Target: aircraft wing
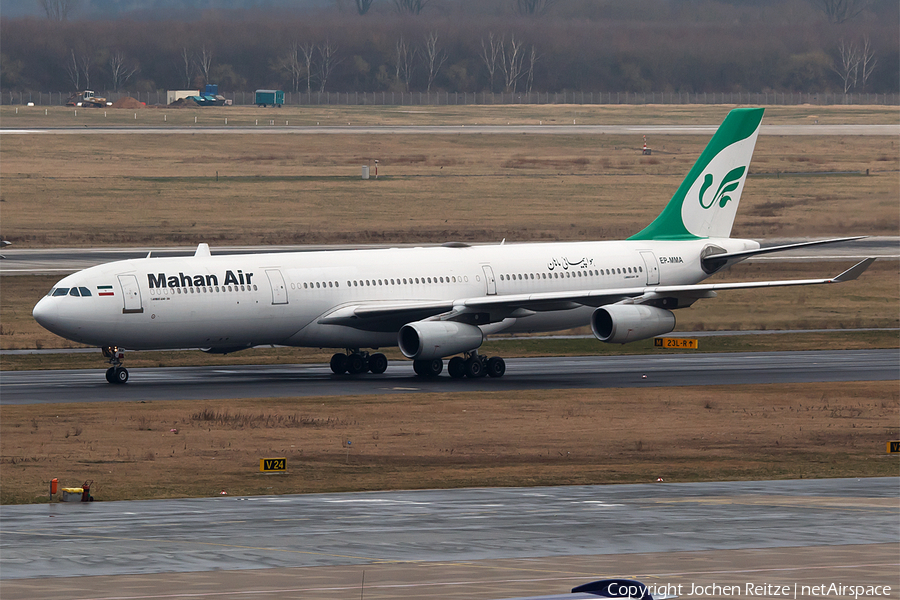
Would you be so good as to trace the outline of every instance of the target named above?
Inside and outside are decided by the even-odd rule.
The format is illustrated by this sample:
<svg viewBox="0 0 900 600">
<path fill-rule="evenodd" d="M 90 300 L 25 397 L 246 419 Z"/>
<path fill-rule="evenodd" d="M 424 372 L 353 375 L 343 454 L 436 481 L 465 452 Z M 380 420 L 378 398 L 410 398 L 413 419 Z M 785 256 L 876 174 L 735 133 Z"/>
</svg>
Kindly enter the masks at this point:
<svg viewBox="0 0 900 600">
<path fill-rule="evenodd" d="M 481 325 L 501 321 L 507 318 L 521 318 L 537 312 L 573 309 L 585 306 L 597 307 L 618 303 L 644 304 L 657 303 L 664 299 L 672 298 L 677 301 L 673 306 L 684 306 L 700 298 L 715 297 L 717 291 L 839 283 L 857 279 L 876 259 L 868 258 L 832 278 L 660 286 L 640 286 L 598 290 L 580 290 L 526 294 L 492 295 L 443 301 L 374 302 L 342 306 L 320 317 L 317 323 L 343 325 L 370 331 L 395 331 L 407 323 L 422 320 L 449 320 Z"/>
</svg>

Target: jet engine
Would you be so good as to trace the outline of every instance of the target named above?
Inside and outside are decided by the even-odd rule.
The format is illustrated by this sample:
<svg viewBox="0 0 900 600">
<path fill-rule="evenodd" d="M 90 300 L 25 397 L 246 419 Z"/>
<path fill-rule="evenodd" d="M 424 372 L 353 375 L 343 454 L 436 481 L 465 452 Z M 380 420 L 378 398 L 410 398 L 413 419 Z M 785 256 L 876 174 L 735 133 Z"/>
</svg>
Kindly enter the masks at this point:
<svg viewBox="0 0 900 600">
<path fill-rule="evenodd" d="M 593 333 L 599 340 L 609 343 L 624 343 L 648 338 L 667 333 L 673 330 L 675 326 L 675 316 L 671 311 L 647 305 L 622 305 L 616 304 L 598 308 L 593 313 L 591 319 L 591 325 Z"/>
<path fill-rule="evenodd" d="M 400 330 L 398 336 L 398 344 L 401 351 L 407 358 L 418 360 L 431 360 L 475 349 L 482 345 L 484 337 L 482 330 L 473 325 L 447 321 L 418 321 L 403 326 Z"/>
</svg>

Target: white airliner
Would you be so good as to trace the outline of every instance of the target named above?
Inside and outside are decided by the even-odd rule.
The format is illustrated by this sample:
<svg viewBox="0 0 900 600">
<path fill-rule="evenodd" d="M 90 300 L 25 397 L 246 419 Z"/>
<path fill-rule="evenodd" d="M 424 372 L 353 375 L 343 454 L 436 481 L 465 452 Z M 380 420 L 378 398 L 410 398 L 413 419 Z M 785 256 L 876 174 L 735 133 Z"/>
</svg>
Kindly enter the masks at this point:
<svg viewBox="0 0 900 600">
<path fill-rule="evenodd" d="M 123 350 L 194 348 L 222 354 L 264 344 L 347 349 L 332 356 L 331 367 L 335 374 L 384 373 L 387 357 L 364 350 L 398 346 L 420 376 L 436 376 L 443 370 L 443 358 L 451 356 L 447 370 L 452 377 L 503 376 L 506 365 L 501 357 L 487 358 L 477 352 L 488 334 L 553 331 L 590 324 L 598 340 L 620 344 L 666 334 L 675 328 L 674 311 L 724 290 L 846 282 L 858 277 L 875 259 L 869 258 L 831 279 L 698 284 L 714 273 L 751 256 L 795 247 L 859 239 L 842 238 L 761 249 L 757 241 L 729 238 L 764 109 L 732 109 L 662 213 L 642 231 L 624 241 L 504 244 L 476 246 L 453 242 L 440 247 L 230 255 L 212 256 L 207 245 L 200 243 L 193 257 L 131 259 L 92 267 L 64 278 L 33 308 L 34 319 L 51 332 L 80 343 L 99 346 L 110 363 L 106 380 L 125 384 L 129 372 L 122 366 Z"/>
</svg>

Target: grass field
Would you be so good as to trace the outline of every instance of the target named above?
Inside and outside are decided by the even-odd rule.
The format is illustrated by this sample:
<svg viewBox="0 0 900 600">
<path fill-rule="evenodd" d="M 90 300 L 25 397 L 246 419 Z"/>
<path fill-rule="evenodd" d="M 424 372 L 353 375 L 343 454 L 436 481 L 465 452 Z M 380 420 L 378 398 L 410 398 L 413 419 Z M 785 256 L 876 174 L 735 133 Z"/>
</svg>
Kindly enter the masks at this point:
<svg viewBox="0 0 900 600">
<path fill-rule="evenodd" d="M 717 125 L 734 105 L 567 105 L 372 106 L 285 106 L 279 109 L 244 106 L 196 108 L 147 107 L 140 109 L 77 109 L 73 107 L 15 106 L 0 106 L 0 128 L 95 126 L 224 126 L 226 117 L 229 125 L 239 126 L 256 125 L 267 127 L 274 120 L 277 126 L 301 126 L 442 125 L 571 124 L 608 125 L 631 124 L 654 124 Z M 897 124 L 900 120 L 896 107 L 869 105 L 822 105 L 766 106 L 765 124 Z"/>
<path fill-rule="evenodd" d="M 391 489 L 582 484 L 634 482 L 763 479 L 898 475 L 897 457 L 885 455 L 885 440 L 897 439 L 900 399 L 896 382 L 857 382 L 802 385 L 721 386 L 714 387 L 459 394 L 434 394 L 341 398 L 283 398 L 192 403 L 171 402 L 4 406 L 0 434 L 0 503 L 46 502 L 50 478 L 58 477 L 62 486 L 79 486 L 84 480 L 94 480 L 93 495 L 99 500 L 209 496 L 225 491 L 233 495 Z M 288 475 L 266 476 L 259 474 L 259 458 L 287 457 Z"/>
<path fill-rule="evenodd" d="M 351 135 L 156 135 L 5 135 L 0 151 L 2 235 L 20 247 L 194 244 L 245 244 L 343 242 L 491 241 L 617 239 L 638 231 L 658 214 L 708 141 L 708 136 L 658 135 L 649 139 L 654 155 L 641 156 L 642 136 L 477 135 L 473 136 Z M 900 148 L 891 136 L 760 137 L 733 235 L 756 238 L 868 234 L 895 235 L 900 228 L 898 211 Z M 662 117 L 645 107 L 426 107 L 418 117 L 440 122 L 457 114 L 476 120 L 503 112 L 551 111 L 560 120 L 565 110 L 588 110 L 597 117 L 654 122 L 719 122 L 728 107 L 664 108 Z M 896 123 L 897 113 L 874 107 L 849 107 L 828 112 L 838 122 L 871 119 Z M 768 119 L 806 122 L 812 116 L 788 108 L 770 111 Z M 356 113 L 380 124 L 394 108 L 369 107 Z M 360 180 L 360 167 L 379 159 L 379 180 Z"/>
</svg>

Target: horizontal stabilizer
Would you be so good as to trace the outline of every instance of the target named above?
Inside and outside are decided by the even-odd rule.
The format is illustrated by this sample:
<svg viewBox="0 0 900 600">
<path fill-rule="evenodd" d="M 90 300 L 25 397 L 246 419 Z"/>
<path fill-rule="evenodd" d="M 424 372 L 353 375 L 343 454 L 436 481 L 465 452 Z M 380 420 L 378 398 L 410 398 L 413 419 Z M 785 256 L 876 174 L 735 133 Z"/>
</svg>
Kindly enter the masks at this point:
<svg viewBox="0 0 900 600">
<path fill-rule="evenodd" d="M 838 238 L 782 245 L 727 253 L 711 254 L 702 259 L 705 267 L 709 269 L 714 270 L 721 267 L 724 261 L 730 259 L 745 259 L 753 256 L 790 250 L 805 247 L 828 244 L 853 241 L 865 238 L 869 236 L 857 236 L 853 237 Z"/>
</svg>

